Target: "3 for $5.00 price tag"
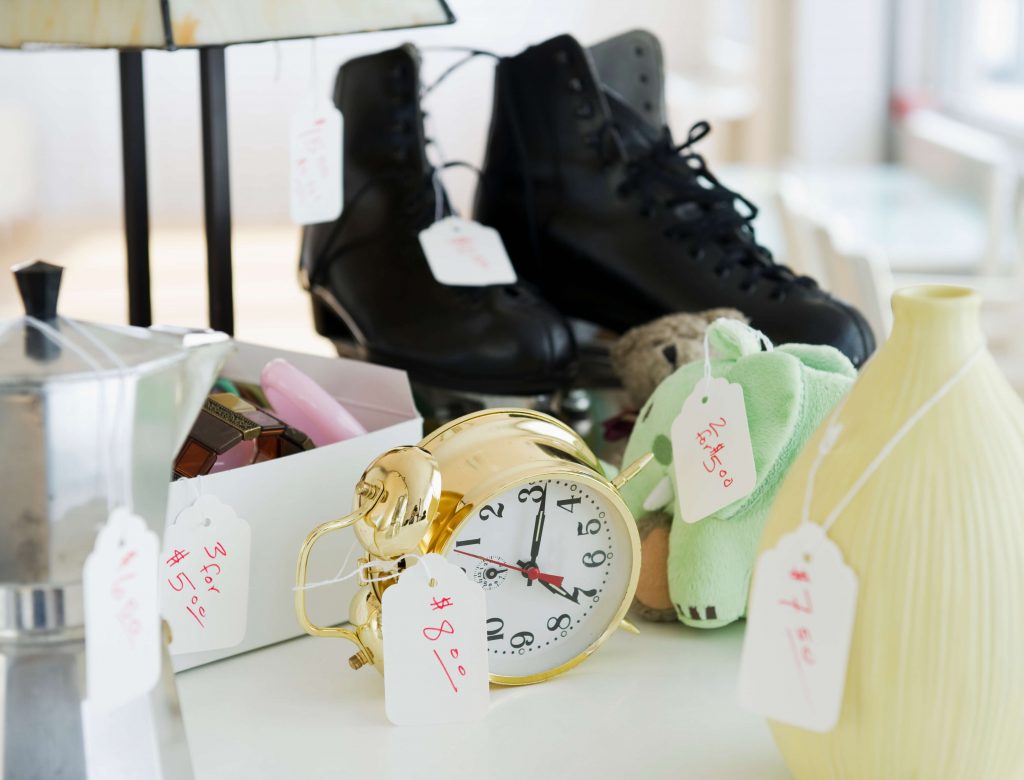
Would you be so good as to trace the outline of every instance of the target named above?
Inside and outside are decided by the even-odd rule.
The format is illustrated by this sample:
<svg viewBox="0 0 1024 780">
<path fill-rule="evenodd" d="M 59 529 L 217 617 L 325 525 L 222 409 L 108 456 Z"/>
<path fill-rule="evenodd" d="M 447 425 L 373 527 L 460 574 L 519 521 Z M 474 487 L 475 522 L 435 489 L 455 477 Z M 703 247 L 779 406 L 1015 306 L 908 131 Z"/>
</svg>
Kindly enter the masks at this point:
<svg viewBox="0 0 1024 780">
<path fill-rule="evenodd" d="M 742 387 L 723 378 L 713 378 L 709 381 L 701 380 L 687 399 L 671 428 L 672 451 L 680 513 L 685 522 L 694 523 L 749 495 L 755 486 L 757 477 Z"/>
<path fill-rule="evenodd" d="M 463 571 L 436 554 L 428 554 L 401 575 L 399 582 L 386 590 L 383 597 L 384 667 L 386 713 L 389 720 L 397 725 L 441 724 L 477 720 L 486 714 L 489 704 L 489 673 L 487 660 L 485 595 L 481 587 L 467 579 Z"/>
<path fill-rule="evenodd" d="M 215 496 L 202 496 L 191 506 L 182 511 L 165 533 L 164 548 L 161 555 L 159 584 L 161 611 L 171 628 L 172 638 L 170 649 L 172 655 L 233 647 L 245 637 L 248 604 L 251 536 L 249 524 Z"/>
</svg>

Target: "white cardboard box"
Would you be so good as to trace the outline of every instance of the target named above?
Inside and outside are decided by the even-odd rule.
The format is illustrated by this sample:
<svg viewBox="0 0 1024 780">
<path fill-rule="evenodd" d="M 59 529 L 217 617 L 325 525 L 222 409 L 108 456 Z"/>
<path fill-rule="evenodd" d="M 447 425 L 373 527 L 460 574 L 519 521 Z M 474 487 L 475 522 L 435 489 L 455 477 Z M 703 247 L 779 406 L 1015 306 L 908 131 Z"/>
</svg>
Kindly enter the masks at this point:
<svg viewBox="0 0 1024 780">
<path fill-rule="evenodd" d="M 263 366 L 275 357 L 283 357 L 310 376 L 347 407 L 369 432 L 364 436 L 275 460 L 200 478 L 174 481 L 170 488 L 167 524 L 201 495 L 215 495 L 249 523 L 253 534 L 246 638 L 233 648 L 171 656 L 177 672 L 291 638 L 303 633 L 295 617 L 293 591 L 297 556 L 304 538 L 315 526 L 351 512 L 355 484 L 367 466 L 380 454 L 393 447 L 418 443 L 422 437 L 422 419 L 415 407 L 407 377 L 402 371 L 360 362 L 303 355 L 239 342 L 221 373 L 225 376 L 256 383 Z M 347 572 L 354 570 L 361 551 L 350 528 L 322 538 L 310 558 L 309 581 L 334 579 L 348 554 Z M 347 621 L 349 601 L 357 588 L 358 577 L 308 591 L 309 616 L 320 625 L 332 625 Z"/>
</svg>

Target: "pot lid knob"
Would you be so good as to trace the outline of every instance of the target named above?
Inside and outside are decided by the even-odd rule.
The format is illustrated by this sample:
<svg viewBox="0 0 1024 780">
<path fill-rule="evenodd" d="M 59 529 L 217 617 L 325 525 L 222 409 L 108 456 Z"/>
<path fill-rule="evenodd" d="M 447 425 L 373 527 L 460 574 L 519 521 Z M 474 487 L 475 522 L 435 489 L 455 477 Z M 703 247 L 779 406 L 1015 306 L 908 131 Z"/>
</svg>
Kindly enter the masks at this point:
<svg viewBox="0 0 1024 780">
<path fill-rule="evenodd" d="M 22 299 L 26 315 L 44 321 L 51 321 L 56 318 L 58 297 L 63 267 L 40 260 L 18 265 L 12 268 L 20 295 Z"/>
</svg>

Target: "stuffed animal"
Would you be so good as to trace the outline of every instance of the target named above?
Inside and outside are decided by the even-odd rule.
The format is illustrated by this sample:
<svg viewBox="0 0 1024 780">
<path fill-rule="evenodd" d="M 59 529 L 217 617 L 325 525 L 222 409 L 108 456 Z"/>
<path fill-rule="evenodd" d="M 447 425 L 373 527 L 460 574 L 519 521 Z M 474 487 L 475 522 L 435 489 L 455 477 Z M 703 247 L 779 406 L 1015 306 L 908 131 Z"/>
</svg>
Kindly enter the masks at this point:
<svg viewBox="0 0 1024 780">
<path fill-rule="evenodd" d="M 724 626 L 744 616 L 756 548 L 768 512 L 781 481 L 806 440 L 852 385 L 857 373 L 847 358 L 833 347 L 793 344 L 762 350 L 762 335 L 738 321 L 719 319 L 707 329 L 712 356 L 711 374 L 742 386 L 757 475 L 755 488 L 748 496 L 695 523 L 674 522 L 677 508 L 670 430 L 685 401 L 704 374 L 703 357 L 677 370 L 661 383 L 640 411 L 624 455 L 626 464 L 651 451 L 655 460 L 625 487 L 623 497 L 646 534 L 638 599 L 641 614 L 659 620 L 671 615 L 690 627 L 711 628 Z"/>
<path fill-rule="evenodd" d="M 698 313 L 679 313 L 668 315 L 628 330 L 611 347 L 610 356 L 613 369 L 625 387 L 631 407 L 605 422 L 606 455 L 621 460 L 626 440 L 635 424 L 637 414 L 660 383 L 681 366 L 703 357 L 703 340 L 708 325 L 717 319 L 726 318 L 747 322 L 743 314 L 736 309 L 718 308 Z M 667 513 L 657 512 L 637 516 L 639 533 L 642 541 L 642 564 L 634 606 L 645 619 L 656 621 L 671 621 L 677 618 L 668 590 L 666 569 L 669 531 L 672 519 Z"/>
<path fill-rule="evenodd" d="M 613 369 L 622 383 L 635 410 L 643 406 L 659 384 L 679 367 L 703 357 L 703 339 L 708 325 L 721 317 L 747 321 L 743 314 L 735 309 L 719 308 L 697 313 L 680 313 L 667 315 L 627 331 L 610 347 L 610 356 Z"/>
</svg>

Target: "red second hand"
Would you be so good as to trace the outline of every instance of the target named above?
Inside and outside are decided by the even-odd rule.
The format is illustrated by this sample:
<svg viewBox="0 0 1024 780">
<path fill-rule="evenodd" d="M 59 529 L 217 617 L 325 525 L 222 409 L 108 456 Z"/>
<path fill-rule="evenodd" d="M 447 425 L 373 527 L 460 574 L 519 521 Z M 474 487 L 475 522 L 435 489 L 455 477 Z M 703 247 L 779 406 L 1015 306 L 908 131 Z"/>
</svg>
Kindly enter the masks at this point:
<svg viewBox="0 0 1024 780">
<path fill-rule="evenodd" d="M 554 585 L 556 587 L 561 587 L 564 579 L 563 577 L 555 575 L 540 572 L 537 567 L 531 567 L 527 569 L 520 568 L 509 564 L 460 550 L 454 552 L 488 562 L 503 568 L 520 572 L 526 574 L 530 580 L 535 579 Z"/>
</svg>

